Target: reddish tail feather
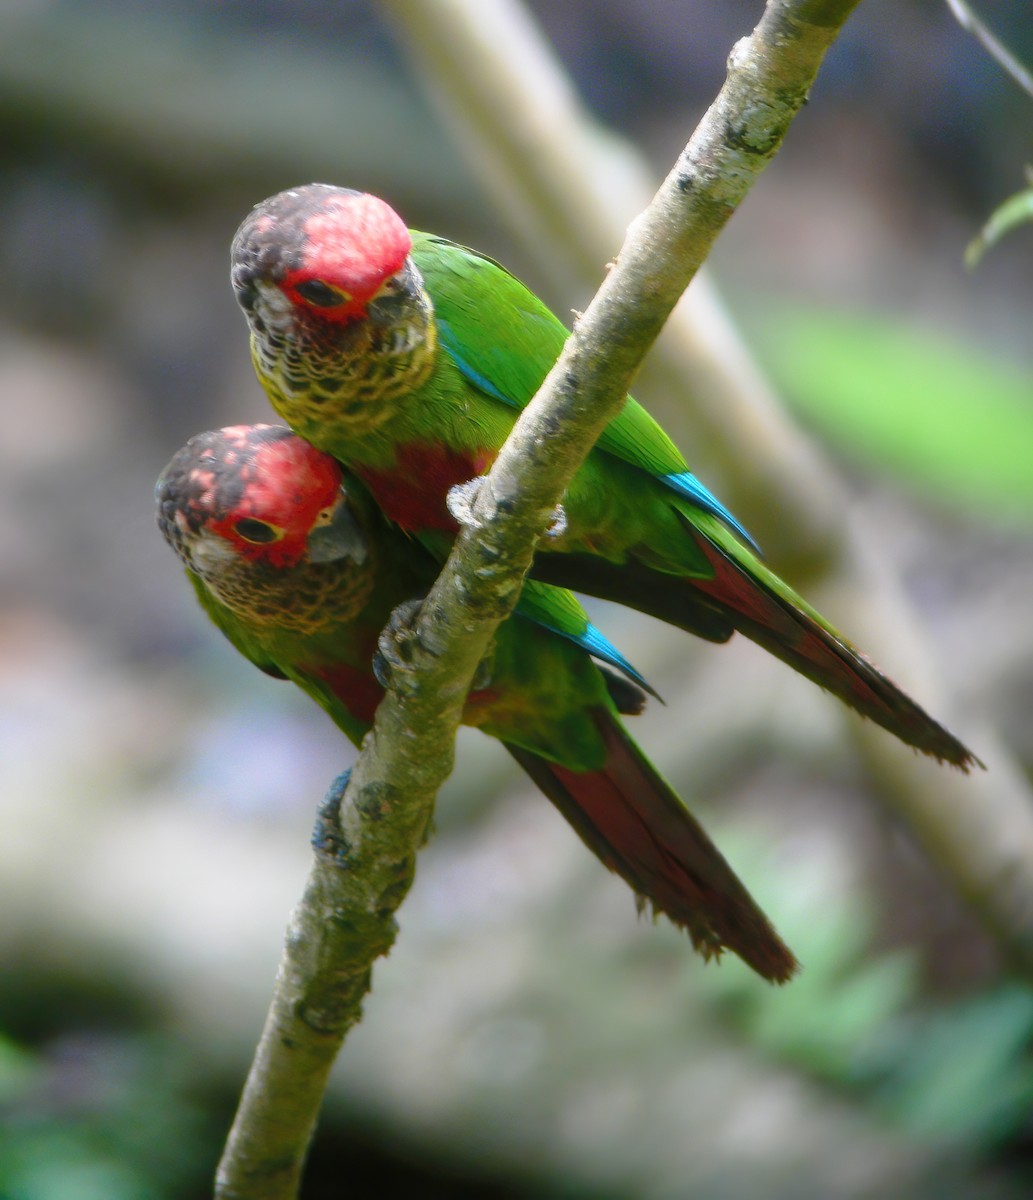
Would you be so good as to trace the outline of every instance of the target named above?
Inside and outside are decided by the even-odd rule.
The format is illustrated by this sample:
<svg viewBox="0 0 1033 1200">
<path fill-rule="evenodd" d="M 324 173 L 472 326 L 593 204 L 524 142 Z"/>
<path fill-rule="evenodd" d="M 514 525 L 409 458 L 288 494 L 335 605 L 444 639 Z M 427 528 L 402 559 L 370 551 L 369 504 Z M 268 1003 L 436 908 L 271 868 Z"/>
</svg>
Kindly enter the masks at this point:
<svg viewBox="0 0 1033 1200">
<path fill-rule="evenodd" d="M 735 628 L 823 688 L 828 689 L 862 715 L 869 718 L 916 749 L 967 772 L 973 765 L 984 766 L 976 756 L 879 670 L 870 660 L 817 623 L 805 612 L 790 604 L 728 557 L 707 538 L 691 528 L 693 536 L 715 570 L 712 580 L 693 580 L 693 587 L 718 603 L 728 613 Z"/>
<path fill-rule="evenodd" d="M 599 859 L 629 884 L 635 893 L 688 932 L 697 950 L 707 959 L 729 948 L 764 978 L 780 984 L 791 979 L 799 964 L 712 841 L 667 783 L 659 775 L 613 716 L 601 709 L 595 715 L 608 751 L 604 768 L 579 774 L 507 743 L 506 747 Z"/>
<path fill-rule="evenodd" d="M 685 530 L 710 563 L 714 575 L 708 579 L 667 574 L 631 560 L 620 564 L 585 554 L 541 554 L 535 559 L 534 577 L 632 607 L 712 641 L 724 642 L 737 631 L 912 747 L 966 771 L 983 764 L 964 744 L 934 719 L 861 654 L 736 561 L 680 514 Z"/>
</svg>

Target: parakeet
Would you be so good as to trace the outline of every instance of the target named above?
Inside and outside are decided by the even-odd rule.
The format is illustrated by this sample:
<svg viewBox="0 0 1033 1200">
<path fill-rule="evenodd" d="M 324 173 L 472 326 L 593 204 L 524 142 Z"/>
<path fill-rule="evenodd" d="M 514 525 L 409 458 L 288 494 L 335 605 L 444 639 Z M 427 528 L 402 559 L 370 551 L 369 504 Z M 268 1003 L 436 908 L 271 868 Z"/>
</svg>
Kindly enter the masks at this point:
<svg viewBox="0 0 1033 1200">
<path fill-rule="evenodd" d="M 275 410 L 299 434 L 334 456 L 361 480 L 386 516 L 442 560 L 458 527 L 446 503 L 451 488 L 484 473 L 561 350 L 568 331 L 539 299 L 495 261 L 440 237 L 409 230 L 395 212 L 377 196 L 315 183 L 286 191 L 260 203 L 240 226 L 232 246 L 232 284 L 250 326 L 253 364 Z M 911 746 L 965 770 L 978 761 L 964 745 L 916 704 L 760 560 L 748 532 L 689 470 L 678 449 L 630 396 L 575 476 L 563 500 L 564 521 L 539 544 L 532 575 L 541 580 L 629 605 L 718 643 L 740 632 Z"/>
<path fill-rule="evenodd" d="M 156 485 L 158 523 L 166 539 L 183 563 L 204 609 L 237 649 L 268 674 L 290 679 L 317 701 L 356 746 L 370 727 L 383 690 L 374 669 L 379 636 L 398 606 L 427 592 L 439 570 L 432 556 L 387 522 L 358 482 L 345 476 L 338 464 L 283 427 L 237 426 L 196 436 L 174 456 Z M 498 738 L 602 862 L 626 881 L 635 893 L 688 932 L 695 946 L 707 958 L 729 947 L 765 979 L 784 983 L 797 969 L 796 960 L 697 821 L 634 743 L 617 713 L 638 713 L 645 699 L 638 685 L 597 665 L 585 647 L 519 613 L 502 624 L 465 705 L 463 722 Z M 543 609 L 556 589 L 541 585 Z"/>
</svg>

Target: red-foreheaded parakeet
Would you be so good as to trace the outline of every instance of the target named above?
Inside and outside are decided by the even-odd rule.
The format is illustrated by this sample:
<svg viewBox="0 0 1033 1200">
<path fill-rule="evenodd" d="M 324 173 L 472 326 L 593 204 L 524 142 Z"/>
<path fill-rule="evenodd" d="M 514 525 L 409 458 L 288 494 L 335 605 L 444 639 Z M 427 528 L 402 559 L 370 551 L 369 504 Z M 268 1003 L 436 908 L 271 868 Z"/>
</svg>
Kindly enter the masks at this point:
<svg viewBox="0 0 1033 1200">
<path fill-rule="evenodd" d="M 356 745 L 373 721 L 383 690 L 374 670 L 379 636 L 397 606 L 428 591 L 439 569 L 433 557 L 386 521 L 359 484 L 345 476 L 336 462 L 282 427 L 239 426 L 197 436 L 175 455 L 161 477 L 156 490 L 159 527 L 185 566 L 203 608 L 239 651 L 271 675 L 289 678 L 319 703 Z M 599 634 L 580 646 L 567 618 L 565 636 L 519 612 L 502 625 L 466 703 L 463 720 L 500 740 L 602 862 L 687 933 L 706 958 L 729 947 L 766 979 L 783 983 L 796 971 L 797 962 L 700 825 L 631 739 L 618 714 L 639 712 L 644 698 L 637 685 L 595 665 Z M 540 584 L 537 613 L 547 612 L 554 596 L 565 611 L 577 602 L 555 589 Z"/>
<path fill-rule="evenodd" d="M 443 559 L 457 527 L 446 501 L 451 488 L 484 473 L 561 350 L 568 331 L 540 300 L 495 261 L 442 238 L 408 229 L 397 214 L 377 196 L 315 183 L 286 191 L 258 204 L 239 229 L 232 248 L 232 284 L 250 325 L 253 363 L 274 408 L 299 434 L 336 457 L 363 482 L 387 517 Z M 897 687 L 759 559 L 745 529 L 690 471 L 678 450 L 649 414 L 630 397 L 575 476 L 563 500 L 565 522 L 539 544 L 533 575 L 543 580 L 633 606 L 718 643 L 739 631 L 913 747 L 967 770 L 976 760 L 968 749 Z"/>
</svg>

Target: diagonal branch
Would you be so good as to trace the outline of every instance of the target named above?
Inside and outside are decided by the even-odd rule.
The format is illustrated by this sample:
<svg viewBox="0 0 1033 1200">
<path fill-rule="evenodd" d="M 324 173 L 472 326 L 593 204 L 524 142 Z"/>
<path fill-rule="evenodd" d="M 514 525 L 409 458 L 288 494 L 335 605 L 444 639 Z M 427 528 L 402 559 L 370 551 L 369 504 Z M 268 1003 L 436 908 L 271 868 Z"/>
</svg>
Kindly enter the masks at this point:
<svg viewBox="0 0 1033 1200">
<path fill-rule="evenodd" d="M 562 67 L 521 0 L 379 0 L 392 17 L 443 118 L 474 165 L 496 211 L 520 234 L 524 247 L 535 256 L 537 272 L 560 295 L 568 295 L 571 278 L 594 290 L 603 264 L 611 258 L 631 215 L 643 208 L 656 188 L 655 171 L 635 148 L 598 126 L 578 97 Z M 834 555 L 846 505 L 829 466 L 793 425 L 732 324 L 704 267 L 672 313 L 667 330 L 650 357 L 650 369 L 693 415 L 694 455 L 710 474 L 723 471 L 721 490 L 778 564 L 819 573 Z M 750 463 L 748 481 L 743 481 L 742 463 Z"/>
<path fill-rule="evenodd" d="M 991 31 L 964 0 L 946 0 L 947 5 L 963 29 L 970 33 L 991 56 L 1028 96 L 1033 97 L 1033 76 L 1026 68 Z"/>
<path fill-rule="evenodd" d="M 816 448 L 786 415 L 701 270 L 673 314 L 652 358 L 691 411 L 696 453 L 709 470 L 716 464 L 727 471 L 721 488 L 788 580 L 833 601 L 819 606 L 932 710 L 950 720 L 951 704 L 939 681 L 923 627 L 880 550 L 878 532 L 851 518 L 845 489 Z M 519 0 L 380 0 L 396 20 L 416 63 L 503 214 L 543 253 L 542 271 L 559 261 L 568 275 L 592 280 L 648 186 L 649 168 L 632 150 L 595 127 Z M 966 735 L 992 769 L 971 778 L 944 772 L 843 710 L 862 760 L 890 812 L 902 818 L 950 885 L 963 896 L 1020 969 L 1033 975 L 1033 794 L 1020 766 L 992 730 L 966 721 Z M 769 4 L 764 20 L 811 23 L 812 36 L 841 25 L 854 5 L 817 0 L 807 4 Z M 731 116 L 733 132 L 748 113 L 764 127 L 763 97 L 742 96 L 745 107 Z M 717 113 L 708 112 L 694 143 Z M 793 57 L 807 37 L 785 48 Z M 734 158 L 713 160 L 734 170 Z"/>
<path fill-rule="evenodd" d="M 426 835 L 437 789 L 451 770 L 455 734 L 467 689 L 499 623 L 512 611 L 538 538 L 570 480 L 606 423 L 618 412 L 640 361 L 724 223 L 775 151 L 813 81 L 825 51 L 857 0 L 771 0 L 757 29 L 734 49 L 725 86 L 648 209 L 634 222 L 617 262 L 533 403 L 526 409 L 474 501 L 472 524 L 461 531 L 449 560 L 419 613 L 413 635 L 394 656 L 393 680 L 340 803 L 333 854 L 319 853 L 290 928 L 266 1025 L 220 1167 L 216 1193 L 220 1200 L 284 1200 L 297 1194 L 303 1162 L 331 1064 L 348 1030 L 359 1020 L 373 961 L 389 949 L 395 936 L 394 914 L 413 878 L 416 852 Z"/>
</svg>

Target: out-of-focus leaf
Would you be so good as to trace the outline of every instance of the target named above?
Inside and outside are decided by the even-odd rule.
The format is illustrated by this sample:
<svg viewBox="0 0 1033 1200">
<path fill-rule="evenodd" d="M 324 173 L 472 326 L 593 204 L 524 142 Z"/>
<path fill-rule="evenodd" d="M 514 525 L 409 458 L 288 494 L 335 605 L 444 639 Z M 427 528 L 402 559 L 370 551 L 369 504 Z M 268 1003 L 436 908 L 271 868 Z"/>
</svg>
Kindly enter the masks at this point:
<svg viewBox="0 0 1033 1200">
<path fill-rule="evenodd" d="M 919 1028 L 900 1025 L 884 1050 L 887 1056 L 887 1076 L 880 1091 L 884 1105 L 901 1124 L 924 1136 L 992 1142 L 1010 1134 L 1026 1120 L 1033 1097 L 1033 1070 L 1028 1049 L 1033 1032 L 1033 994 L 1026 987 L 1014 986 L 964 1002 L 937 1014 L 927 1015 Z"/>
<path fill-rule="evenodd" d="M 749 1030 L 757 1043 L 784 1061 L 800 1066 L 817 1076 L 838 1082 L 851 1077 L 859 1048 L 877 1036 L 880 1029 L 894 1021 L 916 990 L 916 969 L 913 956 L 902 952 L 859 966 L 837 982 L 826 979 L 812 983 L 805 969 L 793 993 L 773 993 L 764 1007 L 757 1012 Z"/>
<path fill-rule="evenodd" d="M 1033 186 L 1008 198 L 996 209 L 984 226 L 979 235 L 970 242 L 965 251 L 965 265 L 971 269 L 976 266 L 988 248 L 993 246 L 1006 234 L 1018 226 L 1033 221 Z"/>
<path fill-rule="evenodd" d="M 813 310 L 788 310 L 769 316 L 763 336 L 767 360 L 791 405 L 835 447 L 866 466 L 887 472 L 939 501 L 989 521 L 1033 522 L 1033 375 L 986 354 L 919 330 L 870 315 L 835 314 Z"/>
<path fill-rule="evenodd" d="M 0 1036 L 0 1091 L 0 1196 L 5 1200 L 175 1200 L 186 1195 L 200 1195 L 216 1155 L 222 1114 L 211 1094 L 210 1066 L 202 1056 L 184 1054 L 181 1035 L 118 1035 L 81 1032 L 63 1036 L 36 1053 Z"/>
<path fill-rule="evenodd" d="M 0 1104 L 12 1104 L 34 1083 L 38 1068 L 31 1054 L 6 1036 L 0 1035 Z"/>
<path fill-rule="evenodd" d="M 732 846 L 736 863 L 747 864 L 746 874 L 762 893 L 781 891 L 778 927 L 803 963 L 802 973 L 785 988 L 761 987 L 745 966 L 729 958 L 719 971 L 702 974 L 696 986 L 726 1012 L 731 1013 L 752 1042 L 778 1060 L 799 1067 L 815 1077 L 841 1082 L 854 1076 L 859 1053 L 901 1019 L 919 992 L 917 959 L 913 952 L 899 951 L 873 956 L 870 948 L 877 917 L 869 897 L 829 873 L 829 863 L 798 864 L 791 881 L 766 878 L 761 856 L 737 845 L 734 836 L 722 836 L 722 844 Z"/>
<path fill-rule="evenodd" d="M 92 1159 L 84 1148 L 74 1147 L 68 1157 L 63 1156 L 65 1148 L 57 1138 L 54 1145 L 41 1144 L 33 1147 L 33 1155 L 13 1177 L 10 1185 L 13 1191 L 5 1194 L 17 1200 L 160 1200 L 163 1193 L 123 1164 Z"/>
</svg>

